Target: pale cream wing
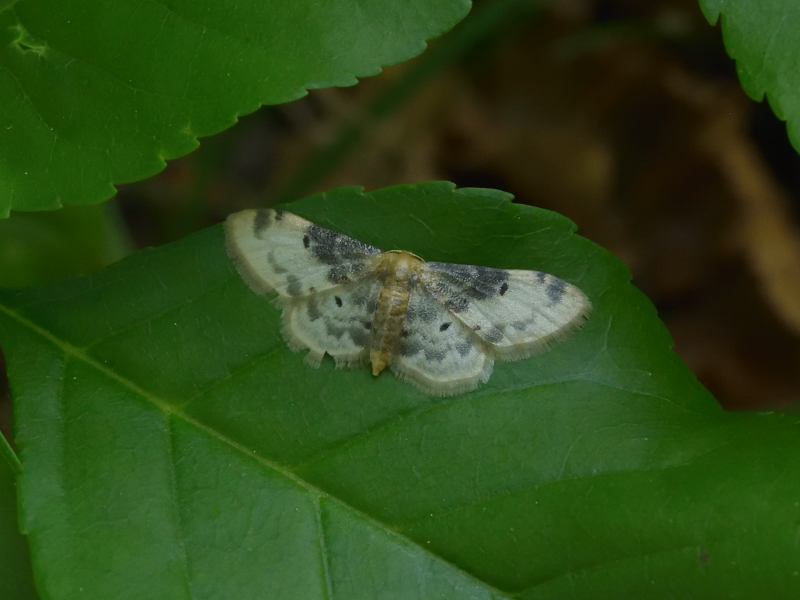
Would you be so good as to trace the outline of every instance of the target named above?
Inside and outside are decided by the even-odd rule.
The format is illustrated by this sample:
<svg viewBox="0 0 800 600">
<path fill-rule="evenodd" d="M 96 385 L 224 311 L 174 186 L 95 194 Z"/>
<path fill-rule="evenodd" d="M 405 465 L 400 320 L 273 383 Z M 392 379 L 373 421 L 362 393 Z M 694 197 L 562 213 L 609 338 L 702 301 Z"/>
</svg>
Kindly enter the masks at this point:
<svg viewBox="0 0 800 600">
<path fill-rule="evenodd" d="M 489 379 L 493 366 L 492 351 L 420 285 L 412 288 L 403 332 L 390 360 L 389 367 L 398 377 L 411 383 L 424 392 L 434 395 L 447 396 L 472 390 Z"/>
<path fill-rule="evenodd" d="M 424 264 L 421 275 L 422 285 L 457 319 L 493 348 L 496 358 L 504 360 L 517 360 L 548 349 L 550 345 L 566 338 L 579 328 L 587 319 L 591 309 L 591 302 L 580 289 L 552 275 L 534 271 L 493 269 L 493 268 L 432 262 Z"/>
<path fill-rule="evenodd" d="M 283 334 L 290 347 L 296 351 L 308 348 L 307 363 L 317 367 L 326 353 L 335 359 L 337 367 L 363 366 L 368 363 L 372 321 L 382 283 L 375 277 L 365 277 L 360 281 L 291 300 L 283 309 Z"/>
<path fill-rule="evenodd" d="M 257 293 L 277 292 L 282 298 L 292 298 L 324 291 L 337 286 L 357 281 L 374 271 L 377 256 L 382 253 L 379 249 L 342 234 L 321 227 L 288 212 L 269 209 L 243 211 L 230 215 L 225 224 L 226 241 L 228 252 L 245 281 Z"/>
</svg>

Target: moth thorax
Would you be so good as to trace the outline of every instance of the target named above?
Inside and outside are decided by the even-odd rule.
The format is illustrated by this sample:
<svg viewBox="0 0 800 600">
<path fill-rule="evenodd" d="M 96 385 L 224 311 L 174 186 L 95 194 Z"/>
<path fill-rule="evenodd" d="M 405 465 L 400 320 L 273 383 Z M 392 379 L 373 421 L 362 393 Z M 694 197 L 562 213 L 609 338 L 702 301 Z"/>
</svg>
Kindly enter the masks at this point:
<svg viewBox="0 0 800 600">
<path fill-rule="evenodd" d="M 383 254 L 382 259 L 381 269 L 388 278 L 403 279 L 409 278 L 412 274 L 417 272 L 424 261 L 416 255 L 405 251 L 393 250 Z"/>
</svg>

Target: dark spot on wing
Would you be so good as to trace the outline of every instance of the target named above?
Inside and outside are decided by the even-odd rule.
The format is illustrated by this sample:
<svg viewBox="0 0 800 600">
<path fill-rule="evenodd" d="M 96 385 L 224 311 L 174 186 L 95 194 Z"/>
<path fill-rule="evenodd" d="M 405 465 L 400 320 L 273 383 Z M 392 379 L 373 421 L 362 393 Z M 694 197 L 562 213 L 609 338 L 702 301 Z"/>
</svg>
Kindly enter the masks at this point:
<svg viewBox="0 0 800 600">
<path fill-rule="evenodd" d="M 360 346 L 366 346 L 369 340 L 370 334 L 366 330 L 359 327 L 351 327 L 348 332 L 355 345 Z"/>
<path fill-rule="evenodd" d="M 501 286 L 508 281 L 509 275 L 506 270 L 486 267 L 432 262 L 427 265 L 435 272 L 446 275 L 445 280 L 449 278 L 469 299 L 483 300 L 497 295 Z"/>
<path fill-rule="evenodd" d="M 368 321 L 367 321 L 363 323 L 364 328 L 367 330 L 371 330 L 372 326 L 372 323 Z"/>
<path fill-rule="evenodd" d="M 445 353 L 442 349 L 436 348 L 425 348 L 424 353 L 426 360 L 431 361 L 439 362 L 443 361 L 445 357 Z"/>
<path fill-rule="evenodd" d="M 565 284 L 562 280 L 557 278 L 553 278 L 551 282 L 547 288 L 547 293 L 548 297 L 552 304 L 558 304 L 561 300 L 565 290 Z"/>
<path fill-rule="evenodd" d="M 274 273 L 279 275 L 283 274 L 287 272 L 287 270 L 278 264 L 278 263 L 274 256 L 274 253 L 270 252 L 267 256 L 268 263 L 274 272 Z"/>
<path fill-rule="evenodd" d="M 338 307 L 342 307 L 343 303 L 340 297 L 336 296 L 334 298 L 335 302 Z"/>
<path fill-rule="evenodd" d="M 536 278 L 539 283 L 544 283 L 545 279 L 546 281 L 547 274 L 542 272 L 537 272 L 536 274 Z"/>
<path fill-rule="evenodd" d="M 337 265 L 344 261 L 362 259 L 364 256 L 378 254 L 380 250 L 353 238 L 316 225 L 311 225 L 307 230 L 307 236 L 309 240 L 309 247 L 313 255 L 322 262 L 329 265 Z"/>
<path fill-rule="evenodd" d="M 412 323 L 418 320 L 428 323 L 435 319 L 441 310 L 436 301 L 428 294 L 413 295 L 406 312 L 406 321 Z"/>
<path fill-rule="evenodd" d="M 450 322 L 446 322 L 441 325 L 439 329 L 441 333 L 447 330 L 451 325 L 451 323 Z"/>
<path fill-rule="evenodd" d="M 509 275 L 506 270 L 485 267 L 432 262 L 426 264 L 436 276 L 437 284 L 434 293 L 447 309 L 457 313 L 467 310 L 472 300 L 483 300 L 499 295 L 501 289 L 507 282 Z"/>
<path fill-rule="evenodd" d="M 351 282 L 350 275 L 358 272 L 363 269 L 363 263 L 360 261 L 337 265 L 333 266 L 328 273 L 328 280 L 337 284 L 343 284 Z"/>
<path fill-rule="evenodd" d="M 404 339 L 400 341 L 398 349 L 401 356 L 409 357 L 418 354 L 422 349 L 420 344 L 416 341 Z"/>
<path fill-rule="evenodd" d="M 470 340 L 463 340 L 456 345 L 456 349 L 460 356 L 464 357 L 471 352 L 473 346 Z"/>
<path fill-rule="evenodd" d="M 302 286 L 299 279 L 296 276 L 289 274 L 286 278 L 288 284 L 287 289 L 287 294 L 291 296 L 297 296 L 301 294 L 302 290 Z"/>
<path fill-rule="evenodd" d="M 506 292 L 508 289 L 508 284 L 507 282 L 503 282 L 500 288 L 499 292 L 502 297 Z"/>
<path fill-rule="evenodd" d="M 497 343 L 501 341 L 504 337 L 501 331 L 495 327 L 494 327 L 485 334 L 485 340 L 491 343 Z"/>
<path fill-rule="evenodd" d="M 473 328 L 474 332 L 475 330 L 476 332 L 481 330 L 481 326 L 479 325 L 475 325 Z"/>
<path fill-rule="evenodd" d="M 322 316 L 322 314 L 318 307 L 316 299 L 312 297 L 313 298 L 309 298 L 307 306 L 307 311 L 309 318 L 312 322 L 316 320 Z"/>
<path fill-rule="evenodd" d="M 311 294 L 315 293 L 316 289 L 313 286 L 309 288 L 309 294 Z"/>
<path fill-rule="evenodd" d="M 362 284 L 355 286 L 350 297 L 349 305 L 363 307 L 365 311 L 371 313 L 375 311 L 377 299 L 377 294 L 373 282 L 365 281 Z"/>
<path fill-rule="evenodd" d="M 322 263 L 330 266 L 327 276 L 330 281 L 337 284 L 344 284 L 353 280 L 353 276 L 363 271 L 366 265 L 364 258 L 370 255 L 380 254 L 380 250 L 348 236 L 312 224 L 306 231 L 304 238 L 304 244 L 310 251 L 314 257 Z"/>
<path fill-rule="evenodd" d="M 326 331 L 328 335 L 337 339 L 341 339 L 344 335 L 346 330 L 343 328 L 335 326 L 332 322 L 329 321 L 325 323 Z"/>
<path fill-rule="evenodd" d="M 267 209 L 257 210 L 253 223 L 253 233 L 255 237 L 260 238 L 264 230 L 269 226 L 270 222 L 270 211 Z"/>
<path fill-rule="evenodd" d="M 359 306 L 366 306 L 369 301 L 369 296 L 367 290 L 365 286 L 362 286 L 353 293 L 352 297 L 352 304 Z"/>
<path fill-rule="evenodd" d="M 278 221 L 282 221 L 285 216 L 285 211 L 281 210 L 276 210 L 275 213 L 275 220 Z"/>
<path fill-rule="evenodd" d="M 417 319 L 417 312 L 414 306 L 410 303 L 406 310 L 405 321 L 410 324 L 414 323 Z"/>
<path fill-rule="evenodd" d="M 531 319 L 514 321 L 510 324 L 512 328 L 518 331 L 525 330 L 528 326 L 532 324 L 534 320 L 532 317 Z"/>
<path fill-rule="evenodd" d="M 403 329 L 401 332 L 401 337 L 404 338 L 408 338 L 410 334 L 410 333 L 407 329 Z"/>
<path fill-rule="evenodd" d="M 449 310 L 456 312 L 463 312 L 468 308 L 470 303 L 467 298 L 450 289 L 445 296 L 444 306 Z"/>
</svg>

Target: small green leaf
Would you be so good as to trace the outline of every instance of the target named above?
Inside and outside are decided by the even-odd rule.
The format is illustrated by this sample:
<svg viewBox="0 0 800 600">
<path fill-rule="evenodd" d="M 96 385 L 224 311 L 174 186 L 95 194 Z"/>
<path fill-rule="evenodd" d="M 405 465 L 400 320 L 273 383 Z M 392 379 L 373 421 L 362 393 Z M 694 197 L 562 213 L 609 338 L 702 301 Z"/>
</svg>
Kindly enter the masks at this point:
<svg viewBox="0 0 800 600">
<path fill-rule="evenodd" d="M 0 434 L 0 598 L 18 600 L 33 600 L 38 598 L 33 583 L 33 575 L 30 562 L 27 540 L 18 532 L 17 506 L 15 478 L 20 469 L 18 460 L 1 432 Z"/>
<path fill-rule="evenodd" d="M 403 248 L 430 260 L 545 270 L 580 286 L 595 304 L 585 329 L 544 355 L 513 363 L 499 363 L 490 381 L 473 393 L 442 399 L 428 397 L 385 373 L 376 378 L 367 370 L 337 371 L 328 360 L 319 370 L 310 368 L 281 341 L 278 310 L 244 284 L 225 254 L 221 227 L 210 228 L 169 246 L 143 251 L 94 275 L 67 282 L 0 294 L 0 333 L 8 360 L 21 460 L 22 522 L 32 541 L 34 566 L 44 597 L 60 599 L 153 598 L 455 599 L 648 597 L 775 598 L 799 583 L 800 479 L 794 458 L 800 449 L 797 416 L 725 413 L 669 348 L 671 342 L 649 301 L 628 283 L 628 272 L 615 257 L 573 233 L 573 225 L 556 213 L 510 204 L 508 194 L 429 183 L 366 193 L 346 187 L 292 204 L 291 211 L 385 249 Z"/>
<path fill-rule="evenodd" d="M 362 0 L 264 2 L 259 0 L 183 0 L 130 2 L 126 0 L 23 0 L 3 3 L 0 12 L 0 218 L 11 210 L 49 210 L 67 204 L 99 202 L 114 194 L 114 184 L 138 180 L 162 170 L 166 160 L 187 154 L 197 146 L 197 138 L 214 134 L 234 124 L 238 116 L 256 110 L 261 104 L 279 104 L 303 96 L 307 89 L 356 84 L 358 78 L 377 74 L 383 66 L 398 63 L 422 52 L 426 41 L 450 29 L 469 12 L 470 0 Z"/>
<path fill-rule="evenodd" d="M 755 4 L 749 0 L 700 0 L 700 6 L 710 24 L 714 25 L 721 16 L 723 36 L 728 53 L 736 62 L 739 79 L 746 93 L 755 101 L 762 101 L 765 95 L 775 115 L 787 123 L 789 137 L 796 150 L 800 153 L 800 80 L 797 75 L 800 69 L 800 5 L 794 0 L 762 0 Z"/>
</svg>

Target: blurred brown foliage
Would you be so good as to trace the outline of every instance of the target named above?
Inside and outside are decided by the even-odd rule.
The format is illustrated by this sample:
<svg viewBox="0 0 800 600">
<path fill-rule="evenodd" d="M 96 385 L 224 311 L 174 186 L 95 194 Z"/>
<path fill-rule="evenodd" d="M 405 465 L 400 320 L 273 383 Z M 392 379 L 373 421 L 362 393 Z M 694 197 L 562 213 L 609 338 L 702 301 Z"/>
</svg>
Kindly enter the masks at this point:
<svg viewBox="0 0 800 600">
<path fill-rule="evenodd" d="M 421 57 L 347 89 L 320 90 L 293 104 L 262 109 L 225 133 L 204 141 L 199 151 L 170 164 L 162 175 L 121 189 L 122 208 L 133 235 L 140 245 L 163 243 L 221 219 L 235 210 L 343 185 L 360 185 L 369 189 L 433 179 L 448 179 L 462 186 L 496 187 L 514 193 L 516 201 L 559 211 L 577 223 L 579 231 L 628 263 L 635 284 L 651 298 L 674 338 L 676 351 L 727 408 L 785 408 L 800 401 L 800 242 L 798 215 L 800 160 L 788 142 L 784 127 L 765 106 L 746 99 L 723 47 L 720 29 L 707 25 L 694 0 L 565 0 L 521 13 L 517 5 L 453 60 L 428 69 L 429 76 L 413 79 L 414 69 L 442 44 L 451 43 L 446 35 Z M 482 18 L 481 11 L 491 0 L 477 3 L 470 20 Z M 408 96 L 388 109 L 392 93 Z"/>
</svg>

